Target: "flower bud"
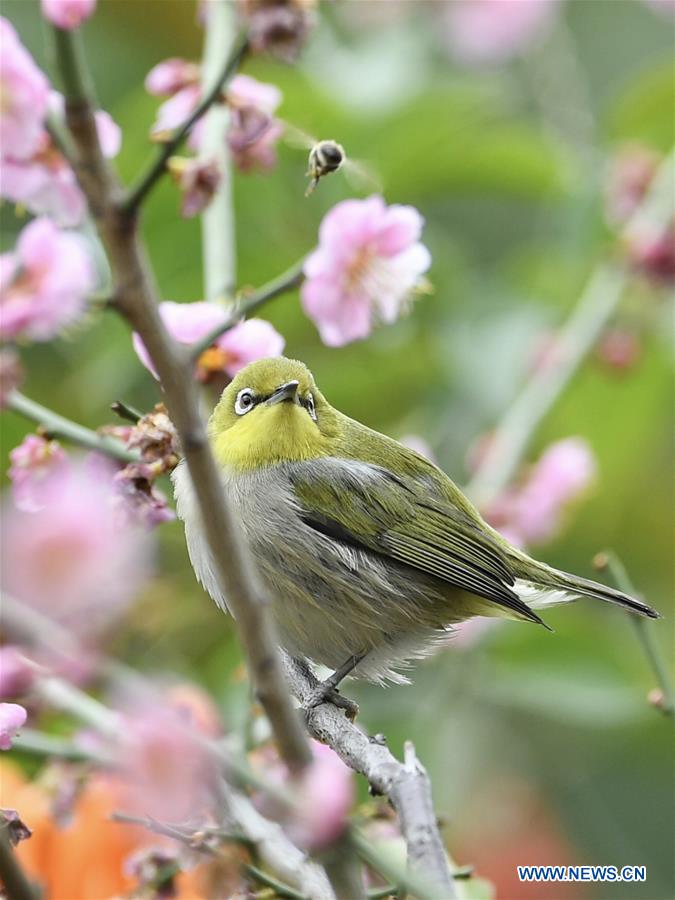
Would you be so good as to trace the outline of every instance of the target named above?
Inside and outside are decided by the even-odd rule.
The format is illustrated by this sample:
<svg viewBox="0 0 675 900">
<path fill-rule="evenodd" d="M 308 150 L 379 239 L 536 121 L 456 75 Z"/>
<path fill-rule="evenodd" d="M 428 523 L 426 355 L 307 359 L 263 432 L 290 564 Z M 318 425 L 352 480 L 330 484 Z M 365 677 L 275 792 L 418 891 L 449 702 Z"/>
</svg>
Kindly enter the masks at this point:
<svg viewBox="0 0 675 900">
<path fill-rule="evenodd" d="M 634 367 L 642 355 L 642 345 L 637 335 L 628 329 L 616 327 L 608 330 L 601 337 L 596 349 L 596 357 L 609 368 L 619 372 L 624 372 Z"/>
<path fill-rule="evenodd" d="M 168 162 L 168 169 L 173 179 L 179 187 L 182 195 L 181 214 L 184 218 L 191 218 L 202 212 L 210 203 L 218 187 L 221 177 L 219 169 L 215 160 L 207 161 L 177 157 L 171 157 Z"/>
<path fill-rule="evenodd" d="M 675 281 L 675 220 L 671 220 L 663 229 L 654 223 L 645 223 L 629 231 L 625 238 L 626 253 L 629 263 L 635 271 L 645 276 L 652 282 L 671 286 Z"/>
<path fill-rule="evenodd" d="M 10 750 L 12 741 L 16 734 L 25 723 L 27 718 L 27 712 L 23 706 L 13 703 L 0 703 L 0 750 Z"/>
<path fill-rule="evenodd" d="M 28 659 L 23 654 L 20 648 L 12 645 L 7 645 L 0 648 L 0 700 L 8 700 L 23 696 L 31 687 L 35 678 L 35 669 Z"/>
<path fill-rule="evenodd" d="M 47 20 L 59 28 L 65 30 L 71 30 L 78 27 L 93 14 L 96 6 L 96 0 L 41 0 L 42 13 Z"/>
<path fill-rule="evenodd" d="M 316 5 L 316 0 L 239 0 L 239 9 L 247 28 L 250 48 L 255 53 L 268 53 L 288 63 L 296 61 L 315 22 L 314 10 Z"/>
<path fill-rule="evenodd" d="M 629 144 L 619 149 L 610 164 L 605 189 L 605 214 L 609 223 L 614 226 L 621 226 L 627 222 L 644 199 L 660 161 L 660 155 L 642 144 Z"/>
</svg>

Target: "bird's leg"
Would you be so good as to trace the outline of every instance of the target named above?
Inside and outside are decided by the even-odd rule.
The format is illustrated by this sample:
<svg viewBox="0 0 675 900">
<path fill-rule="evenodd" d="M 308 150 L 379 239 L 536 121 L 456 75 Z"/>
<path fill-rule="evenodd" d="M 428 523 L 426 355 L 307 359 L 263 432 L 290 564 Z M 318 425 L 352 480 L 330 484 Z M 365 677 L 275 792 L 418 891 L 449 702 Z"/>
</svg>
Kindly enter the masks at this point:
<svg viewBox="0 0 675 900">
<path fill-rule="evenodd" d="M 354 720 L 358 712 L 358 705 L 339 693 L 338 688 L 343 679 L 351 673 L 367 654 L 367 650 L 362 653 L 350 656 L 346 661 L 327 678 L 317 684 L 311 697 L 305 702 L 304 707 L 307 711 L 325 702 L 329 702 L 340 708 L 344 709 L 348 718 Z"/>
</svg>

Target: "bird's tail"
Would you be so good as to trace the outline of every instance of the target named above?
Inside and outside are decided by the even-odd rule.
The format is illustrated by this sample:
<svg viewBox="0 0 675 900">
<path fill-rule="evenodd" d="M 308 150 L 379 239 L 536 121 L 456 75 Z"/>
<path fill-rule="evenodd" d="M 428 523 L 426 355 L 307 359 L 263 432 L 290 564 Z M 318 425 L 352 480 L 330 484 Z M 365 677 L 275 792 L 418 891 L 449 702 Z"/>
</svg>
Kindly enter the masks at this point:
<svg viewBox="0 0 675 900">
<path fill-rule="evenodd" d="M 633 613 L 654 619 L 660 618 L 660 614 L 641 600 L 598 582 L 557 570 L 520 555 L 511 561 L 517 578 L 515 589 L 523 601 L 533 609 L 541 609 L 587 597 L 613 603 Z"/>
</svg>

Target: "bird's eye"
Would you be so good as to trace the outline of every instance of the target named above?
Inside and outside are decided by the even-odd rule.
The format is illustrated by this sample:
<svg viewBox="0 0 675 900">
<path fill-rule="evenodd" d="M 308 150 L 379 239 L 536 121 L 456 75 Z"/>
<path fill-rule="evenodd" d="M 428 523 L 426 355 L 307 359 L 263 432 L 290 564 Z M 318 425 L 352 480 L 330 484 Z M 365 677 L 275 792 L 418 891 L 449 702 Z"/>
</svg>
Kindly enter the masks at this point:
<svg viewBox="0 0 675 900">
<path fill-rule="evenodd" d="M 237 395 L 234 408 L 237 415 L 243 415 L 250 411 L 255 405 L 254 395 L 250 388 L 243 388 Z"/>
<path fill-rule="evenodd" d="M 311 418 L 315 421 L 317 420 L 313 395 L 310 393 L 307 397 L 305 404 L 307 410 Z"/>
</svg>

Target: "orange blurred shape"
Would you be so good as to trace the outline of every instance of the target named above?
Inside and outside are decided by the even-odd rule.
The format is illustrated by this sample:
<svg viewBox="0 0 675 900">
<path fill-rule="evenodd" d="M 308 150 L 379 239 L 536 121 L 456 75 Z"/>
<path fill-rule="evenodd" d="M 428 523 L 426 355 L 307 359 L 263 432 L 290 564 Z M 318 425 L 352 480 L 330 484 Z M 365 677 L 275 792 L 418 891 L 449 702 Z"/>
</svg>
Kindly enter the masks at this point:
<svg viewBox="0 0 675 900">
<path fill-rule="evenodd" d="M 0 806 L 17 810 L 22 820 L 33 832 L 32 837 L 20 843 L 15 851 L 27 874 L 42 887 L 45 900 L 106 900 L 128 894 L 137 884 L 124 871 L 124 863 L 132 853 L 146 846 L 174 846 L 173 842 L 139 827 L 111 822 L 108 817 L 119 805 L 120 785 L 113 776 L 102 774 L 92 775 L 74 805 L 72 820 L 66 827 L 60 827 L 51 816 L 49 794 L 39 783 L 28 781 L 18 766 L 7 760 L 0 760 Z M 208 862 L 178 876 L 176 880 L 177 896 L 183 900 L 199 900 L 214 895 L 208 885 L 214 882 L 213 864 Z"/>
<path fill-rule="evenodd" d="M 587 886 L 581 883 L 559 882 L 519 882 L 517 874 L 517 865 L 542 865 L 563 866 L 584 864 L 588 861 L 579 859 L 579 853 L 567 840 L 552 810 L 535 785 L 514 777 L 494 779 L 474 795 L 468 809 L 463 811 L 461 832 L 452 839 L 453 855 L 464 863 L 474 865 L 477 876 L 489 880 L 495 886 L 495 896 L 501 900 L 579 900 L 588 895 Z"/>
<path fill-rule="evenodd" d="M 166 696 L 169 703 L 178 713 L 184 716 L 187 723 L 193 725 L 200 732 L 209 737 L 216 738 L 222 736 L 222 726 L 218 709 L 208 694 L 198 686 L 185 682 L 170 686 L 166 691 Z"/>
</svg>

